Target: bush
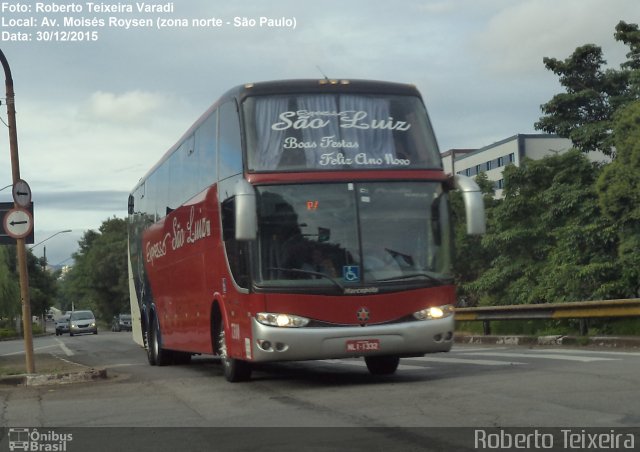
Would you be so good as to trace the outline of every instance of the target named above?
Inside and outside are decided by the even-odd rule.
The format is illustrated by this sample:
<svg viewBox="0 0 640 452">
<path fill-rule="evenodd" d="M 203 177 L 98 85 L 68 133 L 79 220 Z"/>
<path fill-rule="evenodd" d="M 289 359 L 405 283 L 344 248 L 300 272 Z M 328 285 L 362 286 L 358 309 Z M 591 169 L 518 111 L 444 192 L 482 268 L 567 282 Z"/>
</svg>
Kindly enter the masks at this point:
<svg viewBox="0 0 640 452">
<path fill-rule="evenodd" d="M 0 328 L 0 339 L 16 337 L 17 336 L 17 332 L 13 329 L 7 328 Z"/>
</svg>

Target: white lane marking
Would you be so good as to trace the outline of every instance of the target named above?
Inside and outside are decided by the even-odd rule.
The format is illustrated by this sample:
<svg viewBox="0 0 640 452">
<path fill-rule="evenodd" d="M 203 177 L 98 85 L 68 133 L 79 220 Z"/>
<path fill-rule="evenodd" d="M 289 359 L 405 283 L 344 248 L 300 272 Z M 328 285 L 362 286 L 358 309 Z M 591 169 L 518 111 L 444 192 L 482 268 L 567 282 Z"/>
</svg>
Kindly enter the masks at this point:
<svg viewBox="0 0 640 452">
<path fill-rule="evenodd" d="M 24 350 L 20 350 L 22 351 L 13 352 L 0 355 L 1 356 L 11 356 L 23 354 L 25 353 Z"/>
<path fill-rule="evenodd" d="M 640 357 L 640 352 L 611 351 L 585 350 L 575 350 L 553 349 L 542 349 L 540 350 L 546 353 L 569 354 L 592 354 L 601 355 L 624 356 L 629 356 Z"/>
<path fill-rule="evenodd" d="M 24 350 L 20 350 L 15 352 L 7 353 L 0 355 L 1 356 L 11 356 L 23 354 L 26 352 Z M 45 350 L 45 349 L 57 347 L 57 345 L 46 345 L 48 346 L 43 346 L 34 348 L 34 352 L 36 351 Z"/>
<path fill-rule="evenodd" d="M 522 365 L 526 364 L 526 363 L 511 361 L 482 360 L 474 359 L 467 359 L 447 357 L 438 357 L 424 356 L 426 357 L 412 358 L 409 359 L 430 362 L 450 363 L 459 364 L 481 365 L 484 366 L 499 366 Z"/>
<path fill-rule="evenodd" d="M 71 350 L 61 341 L 57 338 L 55 338 L 56 343 L 57 342 L 59 346 L 66 355 L 67 356 L 72 356 L 76 354 Z"/>
<path fill-rule="evenodd" d="M 455 346 L 447 353 L 453 353 L 464 354 L 469 352 L 484 351 L 506 350 L 510 347 L 462 347 L 453 345 Z"/>
<path fill-rule="evenodd" d="M 526 358 L 560 360 L 584 362 L 604 361 L 621 360 L 618 358 L 612 358 L 592 357 L 569 355 L 561 355 L 549 353 L 539 353 L 534 351 L 530 353 L 527 353 L 485 352 L 473 353 L 474 356 L 489 356 L 499 358 L 503 357 L 506 358 Z"/>
</svg>

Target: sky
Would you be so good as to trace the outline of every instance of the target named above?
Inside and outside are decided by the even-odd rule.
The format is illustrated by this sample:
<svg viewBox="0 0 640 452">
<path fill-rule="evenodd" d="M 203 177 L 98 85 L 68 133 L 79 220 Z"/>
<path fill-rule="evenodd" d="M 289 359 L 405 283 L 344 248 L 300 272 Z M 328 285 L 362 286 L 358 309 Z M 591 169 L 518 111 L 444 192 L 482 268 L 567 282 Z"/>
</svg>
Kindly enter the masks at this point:
<svg viewBox="0 0 640 452">
<path fill-rule="evenodd" d="M 479 148 L 519 133 L 535 133 L 534 124 L 541 116 L 540 106 L 562 90 L 556 76 L 544 68 L 543 57 L 567 58 L 577 47 L 591 42 L 601 47 L 610 67 L 619 67 L 628 49 L 612 37 L 619 20 L 638 24 L 638 0 L 323 0 L 203 0 L 91 2 L 80 0 L 4 1 L 0 3 L 0 47 L 9 61 L 14 82 L 21 178 L 28 182 L 33 193 L 35 234 L 33 253 L 40 258 L 45 252 L 50 265 L 71 264 L 79 241 L 87 230 L 97 230 L 106 218 L 126 218 L 127 196 L 134 185 L 220 95 L 235 85 L 265 80 L 303 78 L 373 79 L 416 84 L 423 96 L 442 151 L 454 148 Z M 0 189 L 12 182 L 7 128 L 0 123 Z M 11 202 L 11 188 L 0 191 L 0 202 Z M 142 5 L 166 11 L 137 11 Z M 3 98 L 0 119 L 8 120 Z M 261 26 L 260 17 L 271 20 Z"/>
</svg>

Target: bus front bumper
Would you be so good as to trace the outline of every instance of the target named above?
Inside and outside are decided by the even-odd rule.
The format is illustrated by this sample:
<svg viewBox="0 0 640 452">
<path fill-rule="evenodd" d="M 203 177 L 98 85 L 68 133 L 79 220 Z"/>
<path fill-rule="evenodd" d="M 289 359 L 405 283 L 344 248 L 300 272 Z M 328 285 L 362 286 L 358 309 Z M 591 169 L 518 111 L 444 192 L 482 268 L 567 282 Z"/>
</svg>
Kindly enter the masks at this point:
<svg viewBox="0 0 640 452">
<path fill-rule="evenodd" d="M 252 321 L 253 341 L 251 345 L 251 360 L 257 362 L 328 359 L 378 355 L 419 356 L 429 353 L 450 351 L 453 343 L 454 317 L 450 316 L 445 318 L 434 320 L 415 321 L 381 325 L 337 327 L 312 327 L 290 328 L 269 326 L 259 323 L 254 317 Z"/>
</svg>

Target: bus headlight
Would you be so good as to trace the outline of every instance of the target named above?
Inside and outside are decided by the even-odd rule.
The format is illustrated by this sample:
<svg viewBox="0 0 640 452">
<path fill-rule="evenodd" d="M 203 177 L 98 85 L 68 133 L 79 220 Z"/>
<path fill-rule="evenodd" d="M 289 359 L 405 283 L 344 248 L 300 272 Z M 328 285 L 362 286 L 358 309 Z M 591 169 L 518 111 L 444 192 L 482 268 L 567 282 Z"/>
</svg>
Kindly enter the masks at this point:
<svg viewBox="0 0 640 452">
<path fill-rule="evenodd" d="M 448 317 L 454 313 L 454 307 L 451 305 L 446 305 L 442 306 L 437 306 L 426 308 L 422 310 L 413 313 L 414 318 L 421 320 L 426 320 L 439 319 L 443 318 Z"/>
<path fill-rule="evenodd" d="M 309 323 L 309 319 L 304 317 L 294 315 L 277 313 L 258 313 L 256 316 L 256 320 L 262 324 L 270 326 L 293 328 L 304 327 Z"/>
</svg>

